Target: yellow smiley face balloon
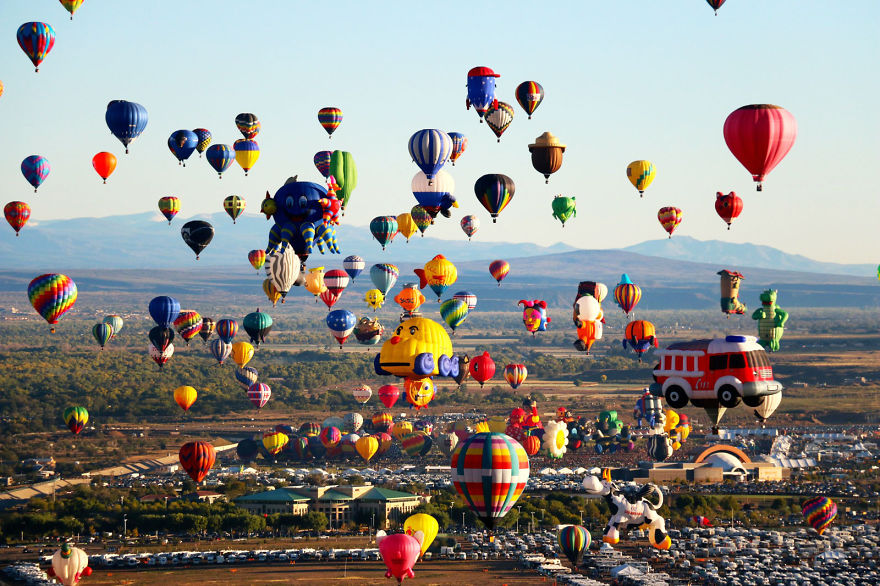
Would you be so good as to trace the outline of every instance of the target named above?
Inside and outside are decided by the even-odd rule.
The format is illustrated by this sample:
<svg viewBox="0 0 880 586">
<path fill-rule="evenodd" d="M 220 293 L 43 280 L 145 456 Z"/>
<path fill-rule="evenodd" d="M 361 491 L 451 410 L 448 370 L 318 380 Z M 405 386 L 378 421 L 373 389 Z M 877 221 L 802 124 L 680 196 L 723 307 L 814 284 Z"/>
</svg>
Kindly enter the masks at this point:
<svg viewBox="0 0 880 586">
<path fill-rule="evenodd" d="M 452 356 L 453 350 L 451 341 L 444 327 L 430 319 L 422 317 L 413 317 L 403 321 L 394 332 L 392 337 L 383 344 L 381 351 L 375 360 L 375 369 L 378 375 L 394 375 L 405 378 L 418 379 L 435 376 L 454 376 L 458 374 L 458 358 Z"/>
</svg>

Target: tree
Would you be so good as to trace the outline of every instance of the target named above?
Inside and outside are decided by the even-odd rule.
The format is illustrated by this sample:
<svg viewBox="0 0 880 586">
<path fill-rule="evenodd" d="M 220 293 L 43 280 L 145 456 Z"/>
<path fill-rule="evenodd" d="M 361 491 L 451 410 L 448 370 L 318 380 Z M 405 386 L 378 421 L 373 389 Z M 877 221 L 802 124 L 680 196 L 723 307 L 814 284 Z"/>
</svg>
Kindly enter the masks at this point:
<svg viewBox="0 0 880 586">
<path fill-rule="evenodd" d="M 328 526 L 329 522 L 327 516 L 323 513 L 315 511 L 311 511 L 306 517 L 305 527 L 315 531 L 323 531 Z"/>
</svg>

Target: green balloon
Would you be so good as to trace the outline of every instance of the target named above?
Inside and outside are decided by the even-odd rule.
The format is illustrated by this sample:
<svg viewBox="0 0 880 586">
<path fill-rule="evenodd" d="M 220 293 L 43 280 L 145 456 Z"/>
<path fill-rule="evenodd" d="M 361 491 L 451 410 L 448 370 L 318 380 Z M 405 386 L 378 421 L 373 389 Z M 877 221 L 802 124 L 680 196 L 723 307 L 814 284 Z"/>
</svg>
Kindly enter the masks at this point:
<svg viewBox="0 0 880 586">
<path fill-rule="evenodd" d="M 332 153 L 331 157 L 329 174 L 333 175 L 339 187 L 336 197 L 342 201 L 342 209 L 344 210 L 352 193 L 357 186 L 357 169 L 352 156 L 349 152 L 337 150 Z"/>
<path fill-rule="evenodd" d="M 568 219 L 576 215 L 576 198 L 557 195 L 552 202 L 553 217 L 561 221 L 563 228 Z"/>
</svg>

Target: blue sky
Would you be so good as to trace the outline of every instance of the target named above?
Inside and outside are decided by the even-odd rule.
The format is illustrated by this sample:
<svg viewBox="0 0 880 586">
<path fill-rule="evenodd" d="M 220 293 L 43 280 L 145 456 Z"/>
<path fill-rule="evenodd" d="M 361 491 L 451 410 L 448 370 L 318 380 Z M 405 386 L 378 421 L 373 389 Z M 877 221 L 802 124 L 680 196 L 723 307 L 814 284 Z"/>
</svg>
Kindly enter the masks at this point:
<svg viewBox="0 0 880 586">
<path fill-rule="evenodd" d="M 867 180 L 877 167 L 877 27 L 880 5 L 874 1 L 728 0 L 716 18 L 704 0 L 465 3 L 461 2 L 318 2 L 197 0 L 153 1 L 86 0 L 72 23 L 57 0 L 9 0 L 0 7 L 0 77 L 6 88 L 0 100 L 0 178 L 5 201 L 19 199 L 32 204 L 33 219 L 113 215 L 154 210 L 161 195 L 182 197 L 184 218 L 218 210 L 225 195 L 238 194 L 248 199 L 247 221 L 264 221 L 257 208 L 266 190 L 275 191 L 290 174 L 318 181 L 311 157 L 318 150 L 340 148 L 354 153 L 360 177 L 344 221 L 365 226 L 373 216 L 406 212 L 416 203 L 408 186 L 417 169 L 405 149 L 410 134 L 425 127 L 468 134 L 471 146 L 453 168 L 461 208 L 452 220 L 439 221 L 428 233 L 442 238 L 465 238 L 457 223 L 463 213 L 475 213 L 483 223 L 477 238 L 485 241 L 526 240 L 546 245 L 561 241 L 583 248 L 619 247 L 666 236 L 655 216 L 661 206 L 674 204 L 685 211 L 678 235 L 769 245 L 824 261 L 877 263 L 879 202 Z M 741 105 L 768 102 L 784 106 L 798 119 L 799 137 L 787 158 L 768 176 L 763 193 L 756 193 L 749 174 L 728 151 L 721 132 L 726 115 Z M 233 122 L 239 112 L 255 112 L 262 122 L 261 157 L 247 178 L 236 164 L 219 181 L 204 159 L 192 158 L 186 168 L 178 167 L 165 142 L 176 128 L 209 127 L 216 141 L 230 144 L 240 136 Z M 530 78 L 543 84 L 547 97 L 530 122 L 520 108 L 501 143 L 464 105 L 466 71 L 479 64 L 499 71 L 498 96 L 513 105 L 515 85 Z M 151 122 L 127 155 L 103 122 L 106 103 L 113 99 L 130 99 L 146 106 Z M 472 193 L 475 178 L 490 172 L 507 173 L 517 184 L 516 197 L 494 227 Z M 56 46 L 36 74 L 15 41 L 16 27 L 29 20 L 49 21 L 57 32 Z M 527 145 L 547 129 L 568 145 L 563 166 L 547 185 L 531 165 Z M 28 154 L 44 154 L 52 163 L 52 173 L 36 195 L 20 175 L 19 164 Z M 732 190 L 744 197 L 745 210 L 729 233 L 713 209 L 715 192 Z M 625 177 L 626 163 L 641 158 L 653 160 L 658 176 L 642 201 Z M 563 229 L 551 216 L 550 201 L 558 192 L 577 197 L 579 215 Z M 91 169 L 91 156 L 102 149 L 116 153 L 120 164 L 106 186 Z M 345 120 L 330 141 L 316 120 L 317 109 L 331 105 L 342 107 Z"/>
</svg>

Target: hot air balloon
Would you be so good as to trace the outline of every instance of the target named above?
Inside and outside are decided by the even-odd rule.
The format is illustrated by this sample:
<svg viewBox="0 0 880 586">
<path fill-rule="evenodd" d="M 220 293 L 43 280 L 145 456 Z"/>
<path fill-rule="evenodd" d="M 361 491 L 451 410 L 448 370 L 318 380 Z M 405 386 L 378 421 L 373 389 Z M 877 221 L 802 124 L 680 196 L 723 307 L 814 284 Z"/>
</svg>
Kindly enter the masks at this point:
<svg viewBox="0 0 880 586">
<path fill-rule="evenodd" d="M 113 332 L 113 328 L 109 324 L 103 323 L 97 323 L 92 328 L 92 334 L 96 341 L 100 346 L 102 351 L 108 341 L 112 338 Z"/>
<path fill-rule="evenodd" d="M 410 212 L 410 216 L 423 237 L 426 229 L 433 223 L 433 219 L 428 211 L 420 205 L 415 205 Z"/>
<path fill-rule="evenodd" d="M 35 194 L 38 188 L 45 180 L 48 176 L 51 170 L 49 162 L 46 158 L 39 155 L 31 155 L 24 159 L 21 164 L 21 172 L 24 177 L 34 188 Z"/>
<path fill-rule="evenodd" d="M 371 281 L 375 286 L 383 295 L 387 295 L 388 293 L 395 285 L 399 275 L 399 269 L 396 265 L 385 263 L 379 263 L 373 265 L 370 270 Z"/>
<path fill-rule="evenodd" d="M 282 297 L 282 301 L 296 281 L 300 274 L 302 262 L 297 256 L 291 246 L 287 246 L 280 250 L 276 249 L 267 255 L 265 266 L 265 271 L 268 279 Z"/>
<path fill-rule="evenodd" d="M 410 515 L 404 522 L 404 532 L 408 535 L 414 535 L 420 532 L 424 536 L 421 543 L 420 556 L 423 556 L 435 539 L 439 531 L 439 525 L 437 521 L 433 516 L 423 513 Z"/>
<path fill-rule="evenodd" d="M 149 352 L 151 359 L 153 359 L 161 369 L 170 359 L 173 355 L 174 351 L 174 344 L 169 343 L 166 348 L 160 349 L 151 344 L 149 346 Z"/>
<path fill-rule="evenodd" d="M 316 267 L 309 269 L 309 272 L 305 276 L 303 285 L 306 290 L 315 296 L 315 301 L 317 302 L 320 295 L 327 290 L 327 286 L 324 283 L 324 267 Z"/>
<path fill-rule="evenodd" d="M 357 320 L 356 316 L 350 311 L 341 309 L 332 311 L 327 315 L 326 320 L 327 325 L 335 339 L 337 340 L 341 349 L 343 345 L 352 332 L 356 324 Z"/>
<path fill-rule="evenodd" d="M 55 333 L 55 325 L 63 314 L 72 308 L 77 298 L 77 287 L 73 280 L 63 274 L 43 274 L 33 279 L 28 285 L 28 295 L 30 302 L 34 308 L 52 327 L 50 331 Z"/>
<path fill-rule="evenodd" d="M 235 153 L 235 159 L 244 171 L 246 176 L 258 159 L 260 154 L 260 149 L 258 144 L 255 140 L 247 139 L 237 139 L 232 146 Z"/>
<path fill-rule="evenodd" d="M 468 73 L 467 78 L 467 93 L 466 106 L 468 110 L 473 105 L 479 117 L 481 122 L 489 107 L 496 102 L 495 95 L 496 78 L 501 77 L 490 68 L 481 66 L 472 68 Z"/>
<path fill-rule="evenodd" d="M 198 137 L 195 132 L 188 130 L 178 130 L 171 134 L 167 142 L 169 149 L 177 159 L 180 165 L 185 166 L 185 160 L 188 159 L 195 150 L 198 143 Z"/>
<path fill-rule="evenodd" d="M 289 437 L 283 433 L 275 431 L 266 433 L 263 435 L 262 442 L 264 449 L 271 455 L 277 455 L 286 446 L 289 441 Z"/>
<path fill-rule="evenodd" d="M 515 112 L 512 106 L 506 103 L 502 102 L 496 100 L 494 104 L 489 106 L 484 117 L 488 126 L 497 137 L 497 142 L 500 143 L 500 139 L 502 135 L 510 125 L 514 117 Z"/>
<path fill-rule="evenodd" d="M 263 383 L 254 383 L 247 389 L 247 398 L 259 409 L 265 406 L 268 402 L 271 396 L 271 388 L 267 385 Z"/>
<path fill-rule="evenodd" d="M 583 557 L 585 551 L 589 549 L 591 542 L 591 536 L 589 532 L 585 527 L 577 525 L 566 525 L 559 531 L 558 540 L 560 548 L 564 554 L 576 569 L 581 564 Z"/>
<path fill-rule="evenodd" d="M 745 278 L 740 272 L 725 270 L 716 273 L 721 276 L 721 298 L 720 300 L 722 312 L 728 315 L 735 314 L 743 315 L 747 310 L 747 307 L 738 298 L 741 281 Z"/>
<path fill-rule="evenodd" d="M 449 287 L 457 281 L 458 274 L 455 265 L 442 255 L 436 255 L 433 259 L 427 262 L 422 269 L 414 269 L 415 274 L 419 277 L 420 281 L 419 288 L 424 289 L 427 285 L 432 289 L 437 296 L 439 302 L 442 295 Z"/>
<path fill-rule="evenodd" d="M 165 351 L 172 342 L 174 338 L 174 329 L 157 326 L 149 330 L 148 337 L 152 345 L 153 346 L 160 351 Z"/>
<path fill-rule="evenodd" d="M 245 209 L 246 203 L 245 199 L 236 195 L 232 195 L 225 198 L 223 202 L 223 207 L 227 214 L 233 219 L 233 223 L 235 224 L 237 218 L 242 214 Z"/>
<path fill-rule="evenodd" d="M 838 511 L 836 503 L 827 497 L 815 497 L 804 502 L 802 506 L 802 513 L 810 526 L 814 528 L 820 536 L 827 528 L 833 521 L 836 517 Z"/>
<path fill-rule="evenodd" d="M 213 357 L 217 360 L 218 364 L 222 365 L 227 358 L 231 355 L 232 349 L 232 344 L 221 339 L 213 339 L 209 345 L 209 349 Z"/>
<path fill-rule="evenodd" d="M 210 443 L 201 441 L 187 442 L 180 448 L 179 455 L 179 459 L 181 466 L 196 483 L 200 483 L 207 475 L 215 462 L 216 454 L 214 447 Z"/>
<path fill-rule="evenodd" d="M 707 0 L 707 2 L 713 9 L 716 16 L 717 16 L 717 10 L 724 4 L 725 0 Z"/>
<path fill-rule="evenodd" d="M 271 279 L 265 279 L 263 282 L 263 290 L 267 297 L 274 307 L 277 305 L 278 300 L 282 299 L 282 295 L 275 287 L 272 283 Z"/>
<path fill-rule="evenodd" d="M 438 129 L 424 129 L 412 134 L 408 144 L 409 152 L 413 160 L 425 174 L 430 185 L 435 175 L 444 165 L 452 153 L 452 140 L 449 135 Z"/>
<path fill-rule="evenodd" d="M 216 331 L 218 336 L 224 343 L 231 344 L 238 330 L 238 325 L 236 321 L 231 319 L 222 319 L 216 323 Z"/>
<path fill-rule="evenodd" d="M 671 206 L 664 206 L 658 212 L 658 219 L 664 229 L 669 235 L 669 239 L 682 220 L 682 212 L 679 208 Z"/>
<path fill-rule="evenodd" d="M 426 300 L 424 296 L 418 288 L 418 284 L 408 283 L 402 289 L 394 298 L 394 301 L 400 305 L 404 310 L 404 314 L 407 318 L 413 316 L 418 309 Z"/>
<path fill-rule="evenodd" d="M 549 176 L 561 168 L 566 145 L 562 144 L 551 132 L 545 132 L 537 138 L 533 144 L 528 145 L 531 156 L 532 164 L 535 169 L 545 177 L 545 183 L 549 183 Z"/>
<path fill-rule="evenodd" d="M 167 220 L 169 225 L 171 225 L 171 220 L 180 212 L 180 202 L 179 198 L 172 196 L 167 196 L 159 199 L 158 206 L 160 211 Z"/>
<path fill-rule="evenodd" d="M 336 303 L 345 289 L 349 284 L 350 278 L 344 270 L 334 269 L 324 274 L 324 283 L 327 289 L 320 294 L 320 298 L 330 310 Z M 355 325 L 352 322 L 352 327 Z"/>
<path fill-rule="evenodd" d="M 373 427 L 375 430 L 384 431 L 388 429 L 392 425 L 393 421 L 393 415 L 388 412 L 378 412 L 373 415 L 372 420 Z M 380 452 L 381 450 L 381 444 L 380 446 Z"/>
<path fill-rule="evenodd" d="M 369 401 L 372 395 L 372 389 L 368 385 L 362 384 L 357 386 L 353 390 L 353 396 L 358 403 L 363 404 Z"/>
<path fill-rule="evenodd" d="M 641 198 L 644 192 L 652 182 L 656 174 L 656 170 L 654 166 L 650 161 L 644 160 L 639 160 L 631 162 L 626 169 L 628 179 L 639 192 Z"/>
<path fill-rule="evenodd" d="M 528 373 L 527 367 L 523 364 L 509 364 L 505 366 L 504 377 L 513 390 L 518 389 L 521 384 L 526 380 Z"/>
<path fill-rule="evenodd" d="M 707 517 L 700 515 L 690 517 L 690 520 L 698 526 L 703 527 L 713 527 L 713 525 Z"/>
<path fill-rule="evenodd" d="M 399 233 L 405 237 L 408 243 L 410 237 L 414 235 L 418 229 L 410 213 L 406 212 L 398 215 L 396 218 Z"/>
<path fill-rule="evenodd" d="M 175 299 L 168 296 L 161 296 L 153 298 L 150 302 L 148 310 L 150 315 L 159 327 L 165 328 L 169 328 L 177 317 L 180 311 L 180 303 Z"/>
<path fill-rule="evenodd" d="M 456 160 L 466 151 L 468 144 L 468 139 L 464 134 L 457 132 L 451 132 L 447 133 L 452 140 L 452 149 L 449 158 L 454 167 Z"/>
<path fill-rule="evenodd" d="M 514 196 L 515 190 L 515 186 L 513 180 L 508 176 L 501 174 L 487 174 L 480 177 L 475 183 L 474 188 L 477 199 L 490 214 L 494 224 L 500 212 L 504 210 Z"/>
<path fill-rule="evenodd" d="M 120 316 L 113 314 L 105 316 L 102 320 L 102 324 L 103 323 L 110 325 L 112 329 L 111 339 L 115 338 L 119 333 L 123 327 L 124 323 L 123 319 Z"/>
<path fill-rule="evenodd" d="M 370 230 L 373 236 L 380 244 L 383 250 L 393 239 L 398 232 L 397 220 L 395 216 L 379 216 L 372 219 L 370 223 Z"/>
<path fill-rule="evenodd" d="M 370 436 L 365 436 L 358 439 L 355 443 L 355 450 L 368 464 L 371 459 L 379 450 L 379 441 L 376 437 Z"/>
<path fill-rule="evenodd" d="M 364 300 L 370 308 L 371 307 L 375 311 L 382 307 L 385 297 L 379 289 L 370 289 L 365 293 Z"/>
<path fill-rule="evenodd" d="M 94 169 L 103 180 L 104 185 L 105 184 L 110 175 L 114 172 L 117 165 L 117 158 L 112 153 L 106 152 L 100 152 L 93 156 L 92 162 Z"/>
<path fill-rule="evenodd" d="M 556 195 L 552 201 L 551 205 L 553 212 L 552 216 L 561 222 L 563 227 L 568 219 L 576 215 L 576 197 L 565 197 L 561 195 Z"/>
<path fill-rule="evenodd" d="M 502 433 L 477 433 L 463 440 L 453 453 L 451 460 L 452 481 L 457 491 L 465 500 L 469 507 L 491 532 L 494 528 L 497 520 L 504 517 L 515 504 L 525 488 L 529 474 L 529 466 L 528 457 L 520 444 L 512 438 Z"/>
<path fill-rule="evenodd" d="M 334 448 L 339 445 L 342 438 L 342 433 L 337 427 L 329 426 L 321 429 L 320 433 L 318 435 L 321 443 L 325 448 L 330 449 Z"/>
<path fill-rule="evenodd" d="M 346 208 L 351 195 L 357 185 L 357 168 L 350 152 L 338 150 L 333 152 L 331 156 L 330 173 L 335 179 L 339 189 L 336 190 L 336 196 L 342 203 L 342 211 Z"/>
<path fill-rule="evenodd" d="M 260 131 L 261 125 L 257 116 L 251 113 L 241 113 L 236 116 L 235 121 L 236 126 L 245 139 L 253 139 Z"/>
<path fill-rule="evenodd" d="M 473 310 L 476 306 L 478 300 L 476 295 L 468 291 L 459 291 L 454 294 L 453 298 L 462 300 L 466 303 L 469 311 Z"/>
<path fill-rule="evenodd" d="M 500 287 L 501 282 L 506 277 L 510 270 L 510 266 L 508 262 L 503 260 L 496 260 L 489 264 L 489 271 L 493 278 L 498 282 L 498 286 Z"/>
<path fill-rule="evenodd" d="M 472 237 L 479 229 L 480 224 L 479 220 L 477 216 L 471 215 L 463 216 L 460 222 L 461 227 L 464 232 L 468 237 L 469 241 L 470 241 Z"/>
<path fill-rule="evenodd" d="M 8 203 L 4 207 L 4 215 L 7 221 L 14 230 L 18 237 L 20 230 L 24 227 L 31 215 L 31 208 L 27 203 L 19 201 L 13 201 Z"/>
<path fill-rule="evenodd" d="M 74 434 L 78 434 L 83 430 L 89 419 L 89 414 L 86 408 L 81 406 L 73 406 L 65 409 L 63 413 L 63 419 L 70 431 Z"/>
<path fill-rule="evenodd" d="M 246 438 L 239 441 L 236 447 L 236 454 L 239 459 L 246 462 L 255 459 L 259 452 L 260 445 L 253 438 Z"/>
<path fill-rule="evenodd" d="M 385 406 L 386 408 L 391 409 L 398 399 L 400 395 L 400 389 L 394 385 L 384 385 L 378 389 L 378 396 L 380 400 Z"/>
<path fill-rule="evenodd" d="M 173 396 L 176 403 L 186 412 L 193 405 L 197 398 L 197 393 L 196 389 L 190 386 L 180 386 L 174 390 Z"/>
<path fill-rule="evenodd" d="M 531 119 L 532 115 L 544 99 L 544 92 L 543 88 L 538 82 L 532 81 L 525 81 L 518 85 L 515 91 L 516 99 L 519 104 L 528 115 L 528 119 Z"/>
<path fill-rule="evenodd" d="M 624 348 L 630 347 L 638 356 L 639 363 L 641 361 L 642 355 L 652 347 L 658 347 L 658 341 L 655 334 L 655 327 L 651 322 L 643 320 L 637 320 L 627 323 L 625 330 L 625 336 L 622 343 Z"/>
<path fill-rule="evenodd" d="M 269 334 L 272 328 L 273 322 L 271 316 L 264 312 L 258 310 L 246 315 L 243 321 L 243 327 L 249 336 L 252 344 L 259 346 Z"/>
<path fill-rule="evenodd" d="M 208 340 L 214 332 L 216 325 L 212 318 L 203 318 L 202 322 L 202 326 L 199 332 L 200 337 L 203 339 L 203 343 L 207 343 Z"/>
<path fill-rule="evenodd" d="M 588 321 L 583 321 L 577 328 L 577 334 L 578 338 L 574 344 L 577 349 L 589 354 L 591 347 L 595 341 L 602 338 L 603 330 L 603 326 L 601 320 L 592 320 Z"/>
<path fill-rule="evenodd" d="M 251 250 L 248 254 L 248 259 L 251 265 L 258 271 L 264 264 L 266 259 L 266 254 L 264 250 L 260 249 Z"/>
<path fill-rule="evenodd" d="M 79 8 L 82 4 L 84 0 L 60 0 L 60 2 L 65 9 L 70 13 L 70 19 L 72 22 L 74 14 Z"/>
<path fill-rule="evenodd" d="M 234 369 L 234 378 L 246 392 L 254 383 L 258 382 L 258 371 L 252 367 L 246 366 L 244 367 Z"/>
<path fill-rule="evenodd" d="M 715 211 L 726 223 L 729 229 L 733 220 L 741 214 L 743 207 L 743 200 L 737 196 L 735 192 L 731 192 L 725 195 L 720 192 L 716 192 Z"/>
<path fill-rule="evenodd" d="M 35 72 L 39 72 L 39 66 L 54 46 L 55 40 L 55 32 L 50 24 L 42 22 L 28 22 L 21 25 L 17 31 L 17 40 L 20 47 L 31 61 L 35 67 Z"/>
<path fill-rule="evenodd" d="M 213 144 L 206 150 L 206 158 L 210 166 L 218 173 L 218 177 L 222 179 L 222 173 L 226 171 L 231 165 L 237 156 L 231 147 L 225 144 Z"/>
<path fill-rule="evenodd" d="M 347 413 L 343 418 L 343 428 L 346 433 L 357 433 L 363 425 L 364 420 L 362 415 L 353 412 L 351 413 Z"/>
<path fill-rule="evenodd" d="M 454 197 L 455 183 L 451 175 L 446 171 L 442 169 L 435 173 L 433 180 L 429 180 L 424 172 L 417 172 L 411 182 L 411 190 L 418 203 L 422 207 L 431 215 L 432 219 L 436 217 L 438 213 L 442 213 L 444 217 L 450 217 L 452 207 L 459 207 Z"/>
<path fill-rule="evenodd" d="M 108 104 L 105 116 L 106 123 L 112 134 L 118 138 L 125 148 L 126 155 L 129 151 L 127 146 L 142 134 L 148 124 L 148 115 L 146 109 L 140 104 L 123 100 L 113 100 Z"/>
<path fill-rule="evenodd" d="M 379 547 L 381 557 L 387 568 L 385 578 L 395 577 L 400 585 L 405 578 L 415 578 L 413 567 L 418 559 L 421 549 L 421 540 L 424 536 L 419 533 L 414 536 L 403 534 L 386 535 L 382 530 L 376 532 L 376 542 Z"/>
<path fill-rule="evenodd" d="M 75 586 L 80 583 L 81 578 L 86 577 L 91 575 L 91 569 L 88 565 L 88 554 L 80 548 L 75 547 L 70 543 L 64 543 L 59 550 L 54 553 L 51 561 L 52 565 L 48 573 L 52 577 L 56 579 L 64 586 Z M 77 4 L 81 3 L 82 0 L 78 0 Z"/>
<path fill-rule="evenodd" d="M 231 349 L 231 354 L 233 361 L 237 364 L 239 368 L 243 368 L 252 358 L 254 354 L 254 348 L 250 343 L 238 341 L 232 344 Z"/>
<path fill-rule="evenodd" d="M 728 148 L 752 176 L 757 185 L 757 191 L 762 191 L 762 183 L 765 177 L 778 165 L 791 149 L 797 136 L 797 124 L 794 116 L 782 107 L 769 104 L 754 104 L 741 107 L 729 115 L 724 124 L 723 132 Z"/>
<path fill-rule="evenodd" d="M 196 311 L 190 310 L 182 310 L 173 323 L 178 333 L 185 340 L 188 346 L 190 340 L 200 333 L 202 324 L 202 318 Z"/>
<path fill-rule="evenodd" d="M 403 436 L 401 439 L 402 449 L 409 457 L 424 457 L 429 452 L 433 442 L 427 434 L 419 431 L 414 432 Z"/>
<path fill-rule="evenodd" d="M 318 151 L 313 158 L 313 162 L 316 168 L 324 178 L 328 178 L 330 174 L 330 166 L 332 151 Z"/>
<path fill-rule="evenodd" d="M 433 380 L 430 378 L 406 378 L 404 381 L 404 389 L 407 402 L 413 407 L 418 410 L 428 405 L 435 396 L 436 390 Z"/>
<path fill-rule="evenodd" d="M 467 317 L 468 313 L 468 306 L 466 302 L 459 299 L 452 298 L 442 303 L 440 307 L 440 315 L 454 333 L 457 327 L 463 323 Z"/>
<path fill-rule="evenodd" d="M 469 372 L 471 377 L 480 383 L 481 389 L 485 382 L 493 378 L 496 370 L 495 364 L 488 352 L 483 352 L 483 354 L 470 359 L 469 364 Z"/>
<path fill-rule="evenodd" d="M 209 130 L 202 128 L 198 128 L 193 130 L 197 137 L 196 151 L 199 153 L 200 158 L 202 154 L 210 146 L 213 138 L 211 133 Z"/>
<path fill-rule="evenodd" d="M 343 113 L 341 109 L 336 107 L 324 107 L 319 110 L 318 115 L 318 120 L 321 125 L 328 135 L 328 138 L 332 138 L 333 132 L 338 128 L 342 121 L 343 117 Z"/>
<path fill-rule="evenodd" d="M 343 261 L 343 268 L 351 279 L 355 279 L 362 273 L 365 268 L 365 263 L 364 259 L 356 255 L 349 255 Z"/>
<path fill-rule="evenodd" d="M 181 229 L 181 234 L 184 241 L 193 251 L 196 255 L 198 261 L 200 253 L 210 244 L 214 236 L 214 230 L 212 225 L 208 222 L 200 220 L 192 220 L 183 225 Z"/>
<path fill-rule="evenodd" d="M 621 279 L 614 290 L 614 299 L 628 317 L 639 302 L 641 297 L 641 289 L 631 281 L 630 277 L 626 274 L 622 274 Z"/>
</svg>

